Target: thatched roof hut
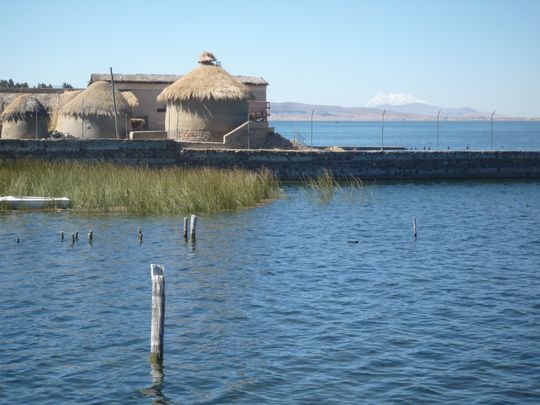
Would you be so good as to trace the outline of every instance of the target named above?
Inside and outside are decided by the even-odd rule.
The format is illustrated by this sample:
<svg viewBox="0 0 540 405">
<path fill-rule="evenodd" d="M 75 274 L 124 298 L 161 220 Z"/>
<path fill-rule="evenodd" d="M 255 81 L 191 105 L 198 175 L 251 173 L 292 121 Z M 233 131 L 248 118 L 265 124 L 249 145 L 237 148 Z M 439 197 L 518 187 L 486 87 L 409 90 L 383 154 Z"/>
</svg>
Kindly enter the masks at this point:
<svg viewBox="0 0 540 405">
<path fill-rule="evenodd" d="M 61 89 L 39 88 L 0 88 L 0 115 L 4 110 L 4 109 L 18 97 L 22 95 L 30 95 L 39 101 L 46 109 L 50 113 L 54 108 L 57 103 L 60 94 L 63 90 Z"/>
<path fill-rule="evenodd" d="M 221 66 L 217 65 L 215 56 L 211 52 L 204 51 L 199 58 L 199 67 L 193 70 L 162 91 L 158 98 L 159 102 L 170 103 L 192 100 L 197 100 L 201 101 L 210 100 L 218 101 L 249 100 L 249 92 L 246 86 L 235 77 L 226 72 Z"/>
<path fill-rule="evenodd" d="M 58 120 L 56 130 L 63 133 L 67 133 L 78 138 L 116 138 L 114 121 L 115 115 L 114 103 L 112 96 L 112 86 L 109 82 L 103 81 L 99 81 L 93 83 L 87 88 L 64 105 L 59 111 Z M 119 134 L 121 138 L 125 138 L 127 127 L 127 122 L 132 113 L 132 109 L 121 92 L 115 89 L 115 96 L 118 115 L 118 120 Z"/>
<path fill-rule="evenodd" d="M 205 142 L 222 142 L 224 135 L 247 121 L 249 92 L 247 87 L 236 78 L 225 71 L 217 62 L 215 57 L 212 53 L 205 51 L 199 57 L 199 66 L 163 90 L 158 97 L 158 102 L 166 103 L 167 107 L 165 121 L 166 130 L 170 138 L 186 141 Z"/>
<path fill-rule="evenodd" d="M 48 114 L 44 106 L 34 97 L 30 95 L 21 95 L 8 105 L 2 114 L 2 121 L 11 121 L 26 120 L 31 118 L 35 118 L 36 112 L 39 118 L 48 119 Z"/>
<path fill-rule="evenodd" d="M 61 108 L 59 114 L 81 117 L 114 117 L 115 110 L 112 95 L 112 86 L 109 82 L 103 81 L 99 81 L 93 83 L 86 89 L 75 97 Z M 119 115 L 123 116 L 130 113 L 130 107 L 123 95 L 116 88 L 115 94 L 117 110 Z"/>
<path fill-rule="evenodd" d="M 31 95 L 25 94 L 18 97 L 6 107 L 1 116 L 3 122 L 1 138 L 6 139 L 28 139 L 45 138 L 48 134 L 48 126 L 49 116 L 47 111 L 43 105 L 36 98 Z"/>
</svg>

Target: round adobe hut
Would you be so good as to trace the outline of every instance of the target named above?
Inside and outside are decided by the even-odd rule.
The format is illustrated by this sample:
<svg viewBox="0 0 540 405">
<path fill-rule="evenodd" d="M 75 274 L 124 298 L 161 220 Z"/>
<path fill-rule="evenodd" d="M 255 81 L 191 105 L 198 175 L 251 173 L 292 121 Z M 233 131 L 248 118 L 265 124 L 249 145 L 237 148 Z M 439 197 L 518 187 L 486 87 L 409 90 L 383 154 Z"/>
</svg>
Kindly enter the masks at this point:
<svg viewBox="0 0 540 405">
<path fill-rule="evenodd" d="M 65 134 L 69 134 L 76 138 L 93 139 L 116 138 L 115 125 L 115 121 L 114 117 L 115 113 L 112 95 L 112 86 L 109 82 L 103 81 L 96 81 L 83 91 L 68 102 L 59 110 L 56 128 L 57 131 Z M 128 128 L 128 124 L 131 113 L 131 108 L 122 94 L 115 88 L 115 94 L 118 116 L 118 132 L 119 138 L 124 139 Z"/>
<path fill-rule="evenodd" d="M 158 101 L 166 104 L 165 128 L 169 138 L 194 142 L 222 142 L 224 135 L 247 121 L 249 92 L 246 86 L 237 79 L 226 72 L 217 62 L 213 54 L 205 51 L 199 58 L 199 66 L 163 90 L 158 97 Z"/>
<path fill-rule="evenodd" d="M 39 139 L 48 137 L 48 128 L 49 116 L 44 106 L 34 97 L 30 95 L 20 95 L 8 105 L 2 114 L 2 119 L 3 123 L 1 137 L 3 139 Z"/>
</svg>

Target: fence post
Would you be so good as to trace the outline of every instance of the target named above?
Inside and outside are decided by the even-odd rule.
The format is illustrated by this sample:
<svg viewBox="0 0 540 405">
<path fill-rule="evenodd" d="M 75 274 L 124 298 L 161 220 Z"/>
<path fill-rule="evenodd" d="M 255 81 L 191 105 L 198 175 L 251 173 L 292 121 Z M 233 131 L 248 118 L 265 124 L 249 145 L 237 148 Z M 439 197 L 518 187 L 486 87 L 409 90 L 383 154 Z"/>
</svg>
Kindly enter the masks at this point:
<svg viewBox="0 0 540 405">
<path fill-rule="evenodd" d="M 163 348 L 165 305 L 165 288 L 164 267 L 161 265 L 151 264 L 152 298 L 151 340 L 151 355 L 150 357 L 151 363 L 156 365 L 161 366 L 163 361 Z"/>
<path fill-rule="evenodd" d="M 188 238 L 188 230 L 189 228 L 188 223 L 189 219 L 188 217 L 184 217 L 183 222 L 183 236 L 186 241 Z"/>
<path fill-rule="evenodd" d="M 190 238 L 193 243 L 196 239 L 196 232 L 197 216 L 193 215 L 191 215 L 190 228 Z"/>
</svg>

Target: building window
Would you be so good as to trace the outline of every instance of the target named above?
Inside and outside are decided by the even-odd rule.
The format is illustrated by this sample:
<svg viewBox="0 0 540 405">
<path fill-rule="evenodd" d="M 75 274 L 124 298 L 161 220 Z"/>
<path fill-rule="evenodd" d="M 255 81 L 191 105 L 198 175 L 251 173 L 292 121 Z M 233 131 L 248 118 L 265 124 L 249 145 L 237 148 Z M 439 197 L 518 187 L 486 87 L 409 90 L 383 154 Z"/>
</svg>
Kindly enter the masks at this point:
<svg viewBox="0 0 540 405">
<path fill-rule="evenodd" d="M 166 112 L 166 108 L 164 107 L 159 107 L 161 108 L 157 108 L 157 112 L 159 113 L 163 113 Z"/>
</svg>

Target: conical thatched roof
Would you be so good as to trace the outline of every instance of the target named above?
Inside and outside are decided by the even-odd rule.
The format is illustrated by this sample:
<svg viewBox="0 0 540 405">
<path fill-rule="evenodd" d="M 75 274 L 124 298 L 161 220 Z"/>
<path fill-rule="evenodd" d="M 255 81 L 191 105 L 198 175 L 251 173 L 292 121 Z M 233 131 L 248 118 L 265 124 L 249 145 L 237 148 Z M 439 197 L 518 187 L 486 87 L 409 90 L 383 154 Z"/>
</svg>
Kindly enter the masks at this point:
<svg viewBox="0 0 540 405">
<path fill-rule="evenodd" d="M 43 105 L 36 98 L 31 95 L 25 94 L 27 95 L 20 95 L 9 104 L 1 115 L 3 121 L 12 121 L 25 120 L 36 117 L 35 115 L 37 111 L 38 118 L 44 118 L 48 120 L 49 118 L 47 111 Z"/>
<path fill-rule="evenodd" d="M 125 91 L 121 91 L 121 93 L 124 97 L 129 105 L 132 111 L 133 111 L 139 106 L 139 102 L 138 99 L 132 91 L 127 90 Z"/>
<path fill-rule="evenodd" d="M 229 100 L 247 100 L 249 97 L 249 92 L 246 86 L 219 66 L 215 65 L 216 58 L 212 53 L 204 51 L 201 55 L 199 59 L 200 66 L 190 72 L 163 90 L 158 97 L 158 102 L 171 103 L 192 100 L 197 100 L 201 101 L 208 100 L 224 101 Z"/>
<path fill-rule="evenodd" d="M 104 81 L 98 81 L 93 83 L 86 89 L 64 105 L 59 112 L 61 114 L 81 117 L 96 116 L 103 116 L 114 117 L 114 106 L 112 96 L 112 87 L 111 83 Z M 117 109 L 119 115 L 130 115 L 131 109 L 127 101 L 118 89 L 115 89 L 115 94 Z"/>
<path fill-rule="evenodd" d="M 57 104 L 58 108 L 60 108 L 66 104 L 79 94 L 83 92 L 83 90 L 67 90 L 58 95 Z"/>
</svg>

